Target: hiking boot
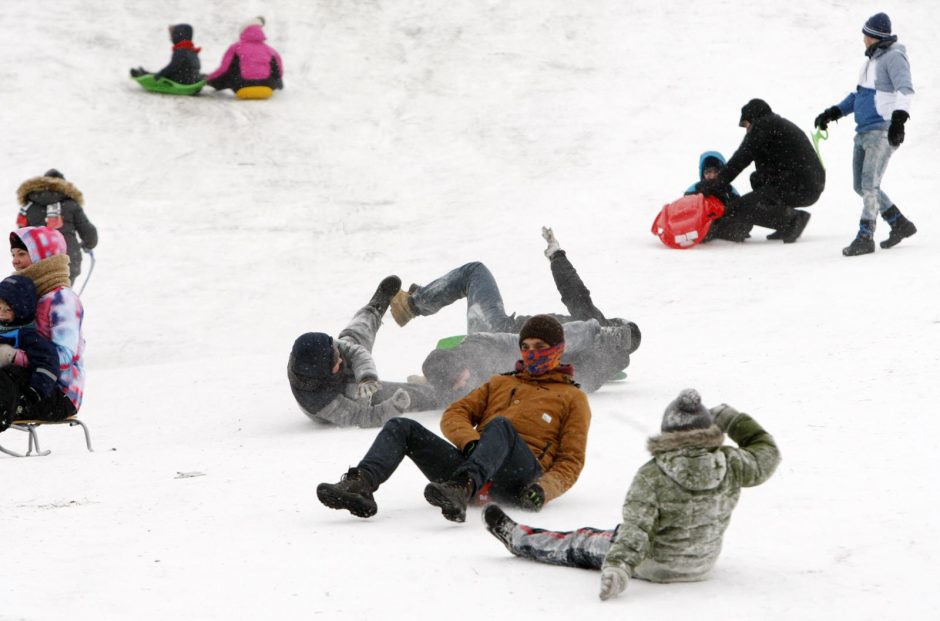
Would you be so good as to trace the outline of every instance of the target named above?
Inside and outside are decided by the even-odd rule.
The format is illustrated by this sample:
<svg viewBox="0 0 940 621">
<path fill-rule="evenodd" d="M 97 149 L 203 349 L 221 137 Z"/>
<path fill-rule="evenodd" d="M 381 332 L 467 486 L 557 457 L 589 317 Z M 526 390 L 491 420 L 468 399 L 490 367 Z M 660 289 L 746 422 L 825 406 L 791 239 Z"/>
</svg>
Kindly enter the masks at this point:
<svg viewBox="0 0 940 621">
<path fill-rule="evenodd" d="M 489 504 L 483 510 L 483 519 L 487 529 L 491 534 L 504 544 L 511 553 L 515 554 L 512 545 L 511 540 L 513 529 L 518 525 L 512 519 L 508 517 L 502 509 L 497 504 Z"/>
<path fill-rule="evenodd" d="M 873 253 L 875 250 L 874 240 L 870 238 L 860 237 L 856 237 L 849 246 L 843 248 L 842 252 L 844 256 L 855 256 Z"/>
<path fill-rule="evenodd" d="M 367 305 L 376 309 L 381 317 L 384 315 L 393 297 L 400 291 L 401 285 L 401 281 L 399 277 L 391 275 L 381 281 L 373 296 Z"/>
<path fill-rule="evenodd" d="M 418 315 L 417 309 L 416 309 L 411 295 L 418 289 L 418 285 L 412 284 L 407 292 L 403 290 L 397 292 L 391 301 L 391 313 L 396 323 L 400 326 L 404 326 L 412 319 Z"/>
<path fill-rule="evenodd" d="M 900 243 L 903 239 L 911 236 L 917 232 L 917 228 L 912 222 L 902 215 L 899 215 L 896 220 L 892 223 L 888 238 L 879 244 L 881 248 L 885 249 L 890 248 Z"/>
<path fill-rule="evenodd" d="M 322 483 L 317 486 L 317 496 L 321 503 L 332 509 L 345 509 L 357 517 L 367 518 L 377 514 L 377 505 L 373 498 L 373 489 L 365 479 L 361 471 L 357 468 L 350 468 L 347 473 L 342 476 L 340 481 L 336 484 Z"/>
<path fill-rule="evenodd" d="M 781 240 L 785 243 L 794 243 L 802 234 L 812 215 L 805 211 L 796 210 L 786 228 L 782 230 Z"/>
<path fill-rule="evenodd" d="M 766 236 L 766 240 L 779 240 L 783 239 L 784 233 L 784 229 L 779 229 L 771 233 Z"/>
<path fill-rule="evenodd" d="M 466 518 L 466 509 L 474 493 L 474 485 L 468 475 L 464 473 L 451 480 L 438 483 L 429 483 L 426 487 L 424 493 L 426 500 L 432 505 L 440 508 L 444 517 L 450 521 L 459 522 L 464 522 Z"/>
</svg>

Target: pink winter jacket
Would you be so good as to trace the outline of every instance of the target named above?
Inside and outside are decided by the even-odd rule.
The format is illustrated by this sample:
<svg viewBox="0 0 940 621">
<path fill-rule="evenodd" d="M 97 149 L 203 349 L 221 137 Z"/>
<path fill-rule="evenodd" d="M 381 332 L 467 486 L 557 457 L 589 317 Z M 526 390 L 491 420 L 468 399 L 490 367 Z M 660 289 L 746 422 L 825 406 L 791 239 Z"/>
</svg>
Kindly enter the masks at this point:
<svg viewBox="0 0 940 621">
<path fill-rule="evenodd" d="M 58 386 L 79 411 L 82 402 L 85 380 L 83 354 L 85 343 L 82 328 L 84 310 L 80 299 L 71 288 L 62 286 L 49 291 L 38 298 L 35 322 L 38 333 L 52 342 L 58 353 L 60 369 Z M 57 230 L 44 227 L 24 227 L 10 234 L 17 236 L 26 247 L 32 261 L 35 265 L 52 256 L 66 254 L 66 242 Z"/>
<path fill-rule="evenodd" d="M 264 43 L 266 37 L 261 27 L 257 25 L 251 25 L 242 31 L 239 41 L 228 48 L 222 60 L 221 66 L 208 76 L 208 80 L 216 79 L 225 73 L 236 55 L 240 58 L 241 77 L 246 80 L 260 80 L 270 77 L 270 67 L 271 57 L 275 58 L 282 78 L 284 74 L 284 67 L 280 55 L 272 48 Z"/>
</svg>

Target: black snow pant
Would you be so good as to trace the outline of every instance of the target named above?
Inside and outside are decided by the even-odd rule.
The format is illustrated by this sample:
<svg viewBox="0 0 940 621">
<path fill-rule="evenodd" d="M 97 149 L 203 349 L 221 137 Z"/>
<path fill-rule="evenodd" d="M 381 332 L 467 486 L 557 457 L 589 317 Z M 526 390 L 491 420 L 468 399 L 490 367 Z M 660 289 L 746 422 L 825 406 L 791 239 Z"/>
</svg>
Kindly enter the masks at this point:
<svg viewBox="0 0 940 621">
<path fill-rule="evenodd" d="M 721 237 L 721 232 L 735 226 L 738 231 L 744 228 L 748 230 L 754 225 L 777 230 L 784 229 L 793 220 L 795 208 L 806 207 L 817 203 L 823 188 L 787 179 L 769 179 L 755 171 L 751 176 L 752 191 L 730 202 L 730 212 L 714 223 L 713 228 L 715 237 Z"/>
<path fill-rule="evenodd" d="M 29 420 L 60 421 L 76 414 L 74 405 L 56 384 L 50 395 L 34 404 L 28 403 L 19 397 L 28 386 L 30 375 L 27 370 L 16 367 L 8 367 L 0 370 L 0 431 L 6 430 L 15 420 Z"/>
<path fill-rule="evenodd" d="M 466 459 L 456 447 L 413 420 L 399 417 L 387 421 L 358 467 L 372 487 L 376 489 L 390 477 L 405 457 L 410 458 L 429 481 L 442 483 L 466 472 L 478 491 L 488 482 L 492 483 L 489 493 L 492 498 L 511 504 L 517 504 L 522 490 L 541 476 L 542 469 L 532 452 L 518 434 L 508 419 L 498 416 L 485 427 L 474 451 Z"/>
<path fill-rule="evenodd" d="M 271 71 L 268 78 L 252 80 L 243 78 L 241 74 L 239 57 L 236 55 L 233 59 L 228 69 L 221 75 L 216 78 L 207 81 L 207 84 L 217 90 L 221 90 L 230 89 L 236 92 L 242 88 L 253 86 L 267 86 L 274 90 L 283 89 L 283 84 L 277 63 L 273 56 L 270 63 Z"/>
</svg>

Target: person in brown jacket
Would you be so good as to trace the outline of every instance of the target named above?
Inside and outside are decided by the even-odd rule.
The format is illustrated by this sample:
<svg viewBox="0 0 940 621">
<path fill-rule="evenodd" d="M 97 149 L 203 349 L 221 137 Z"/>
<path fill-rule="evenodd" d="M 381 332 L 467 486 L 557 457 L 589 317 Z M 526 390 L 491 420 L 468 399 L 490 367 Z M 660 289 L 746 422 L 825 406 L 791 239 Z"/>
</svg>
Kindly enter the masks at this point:
<svg viewBox="0 0 940 621">
<path fill-rule="evenodd" d="M 399 417 L 387 421 L 363 459 L 336 484 L 322 483 L 317 488 L 318 499 L 329 508 L 344 509 L 359 517 L 370 517 L 378 511 L 373 494 L 408 455 L 430 482 L 424 489 L 425 500 L 440 509 L 447 520 L 465 522 L 467 506 L 475 497 L 483 503 L 491 499 L 537 512 L 544 504 L 566 492 L 576 481 L 583 467 L 591 414 L 587 399 L 573 379 L 574 369 L 559 363 L 564 352 L 564 332 L 558 320 L 548 315 L 534 315 L 523 325 L 519 337 L 521 359 L 513 372 L 496 376 L 444 410 L 440 426 L 449 443 L 413 420 Z"/>
</svg>

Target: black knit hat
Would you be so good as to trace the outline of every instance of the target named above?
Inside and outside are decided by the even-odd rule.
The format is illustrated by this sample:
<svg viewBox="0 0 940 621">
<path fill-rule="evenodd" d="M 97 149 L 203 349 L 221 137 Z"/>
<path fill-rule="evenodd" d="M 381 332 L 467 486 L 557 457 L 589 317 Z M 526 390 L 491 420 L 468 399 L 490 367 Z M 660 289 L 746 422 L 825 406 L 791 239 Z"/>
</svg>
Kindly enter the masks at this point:
<svg viewBox="0 0 940 621">
<path fill-rule="evenodd" d="M 520 346 L 525 339 L 532 338 L 539 338 L 550 346 L 554 346 L 560 343 L 564 342 L 564 331 L 559 321 L 550 315 L 536 315 L 529 318 L 523 325 L 519 335 L 519 342 Z"/>
<path fill-rule="evenodd" d="M 882 12 L 871 16 L 865 23 L 862 30 L 863 34 L 873 38 L 883 40 L 892 38 L 892 26 L 891 21 L 888 15 Z"/>
<path fill-rule="evenodd" d="M 299 376 L 310 379 L 321 379 L 329 377 L 332 373 L 336 355 L 332 337 L 323 333 L 305 333 L 296 339 L 293 346 L 290 359 L 292 371 Z"/>
<path fill-rule="evenodd" d="M 746 122 L 752 123 L 756 120 L 772 113 L 771 107 L 762 99 L 757 98 L 749 100 L 742 108 L 739 126 L 743 127 Z"/>
<path fill-rule="evenodd" d="M 661 428 L 661 432 L 685 431 L 695 429 L 704 429 L 710 427 L 714 422 L 711 413 L 701 402 L 701 397 L 695 389 L 684 389 L 679 394 L 677 398 L 668 405 L 664 413 Z"/>
<path fill-rule="evenodd" d="M 43 176 L 45 177 L 49 177 L 63 179 L 65 178 L 63 174 L 56 169 L 52 168 L 45 172 Z"/>
</svg>

